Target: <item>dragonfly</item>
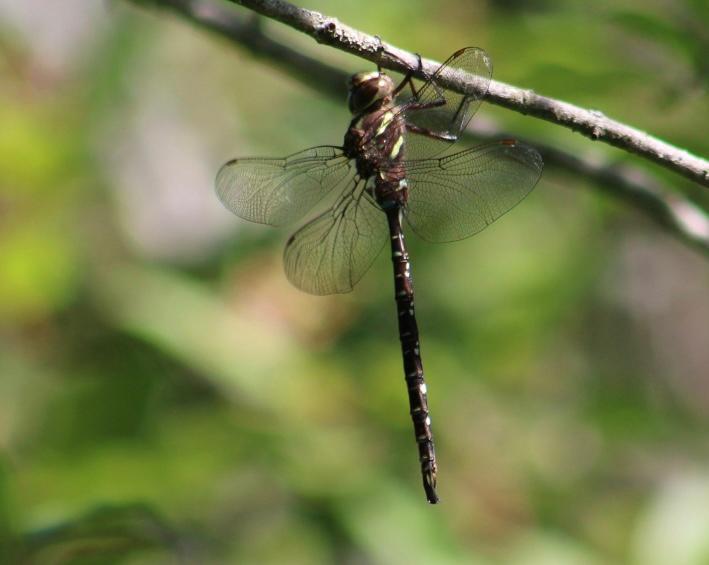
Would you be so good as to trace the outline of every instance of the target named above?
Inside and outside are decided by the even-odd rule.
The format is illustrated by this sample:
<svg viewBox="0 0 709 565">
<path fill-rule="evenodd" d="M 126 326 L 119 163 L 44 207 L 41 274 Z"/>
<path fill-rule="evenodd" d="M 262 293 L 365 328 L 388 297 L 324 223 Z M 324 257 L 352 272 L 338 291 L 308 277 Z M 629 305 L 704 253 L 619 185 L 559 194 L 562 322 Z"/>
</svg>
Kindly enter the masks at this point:
<svg viewBox="0 0 709 565">
<path fill-rule="evenodd" d="M 388 240 L 390 244 L 399 332 L 406 386 L 426 498 L 430 504 L 437 504 L 437 464 L 415 312 L 411 266 L 403 231 L 403 222 L 420 237 L 432 243 L 457 241 L 476 234 L 514 207 L 534 188 L 544 165 L 538 151 L 514 139 L 504 139 L 451 153 L 451 148 L 458 140 L 485 97 L 493 74 L 490 56 L 482 48 L 468 47 L 456 51 L 431 74 L 424 74 L 420 56 L 418 68 L 410 67 L 399 84 L 381 69 L 354 74 L 349 81 L 348 105 L 352 118 L 341 145 L 319 145 L 282 158 L 235 158 L 222 165 L 215 182 L 217 194 L 224 206 L 244 220 L 279 227 L 301 221 L 302 225 L 286 242 L 283 258 L 287 280 L 303 291 L 317 295 L 349 292 L 368 270 Z M 446 88 L 457 81 L 465 87 Z"/>
</svg>

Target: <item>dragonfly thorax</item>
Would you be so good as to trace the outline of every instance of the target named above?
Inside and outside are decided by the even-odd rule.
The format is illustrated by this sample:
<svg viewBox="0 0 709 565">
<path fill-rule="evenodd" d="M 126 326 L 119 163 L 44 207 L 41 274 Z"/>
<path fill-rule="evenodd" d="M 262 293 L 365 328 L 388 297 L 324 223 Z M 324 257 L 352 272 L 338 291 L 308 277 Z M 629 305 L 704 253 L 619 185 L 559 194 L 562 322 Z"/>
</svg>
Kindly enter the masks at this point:
<svg viewBox="0 0 709 565">
<path fill-rule="evenodd" d="M 374 104 L 380 102 L 385 104 L 391 102 L 395 88 L 395 82 L 387 75 L 378 71 L 356 73 L 352 76 L 349 83 L 348 105 L 352 114 L 356 115 L 371 109 Z"/>
<path fill-rule="evenodd" d="M 399 109 L 390 102 L 382 104 L 377 104 L 375 109 L 363 112 L 353 123 L 346 133 L 344 143 L 344 154 L 355 160 L 358 174 L 360 178 L 365 179 L 376 177 L 377 185 L 389 180 L 395 184 L 405 175 L 403 164 L 405 123 Z"/>
</svg>

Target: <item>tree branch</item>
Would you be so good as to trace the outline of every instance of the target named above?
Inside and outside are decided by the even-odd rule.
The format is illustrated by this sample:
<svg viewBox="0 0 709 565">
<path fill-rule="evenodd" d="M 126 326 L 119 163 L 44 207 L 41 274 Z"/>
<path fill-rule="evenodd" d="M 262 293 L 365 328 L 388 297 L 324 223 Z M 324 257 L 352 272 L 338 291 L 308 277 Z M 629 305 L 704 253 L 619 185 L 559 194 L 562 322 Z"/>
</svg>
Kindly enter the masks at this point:
<svg viewBox="0 0 709 565">
<path fill-rule="evenodd" d="M 627 165 L 612 165 L 587 157 L 572 155 L 557 148 L 535 141 L 528 142 L 538 148 L 546 163 L 571 172 L 580 173 L 597 184 L 602 190 L 615 197 L 630 203 L 681 240 L 705 252 L 709 252 L 709 219 L 701 209 L 682 196 L 665 188 L 653 177 L 638 168 Z M 210 0 L 128 0 L 137 4 L 151 4 L 159 8 L 169 10 L 202 27 L 244 47 L 256 57 L 263 58 L 300 82 L 338 99 L 344 99 L 348 74 L 333 66 L 328 65 L 301 53 L 264 34 L 257 18 L 246 21 L 232 11 Z M 479 138 L 488 139 L 510 136 L 496 128 L 480 128 L 473 125 L 471 133 Z"/>
<path fill-rule="evenodd" d="M 491 103 L 563 126 L 580 133 L 594 140 L 601 141 L 641 156 L 678 173 L 709 188 L 709 162 L 636 129 L 604 116 L 601 112 L 583 109 L 568 103 L 539 95 L 530 90 L 522 89 L 497 81 L 491 81 L 485 100 Z M 415 55 L 380 41 L 375 37 L 340 23 L 337 19 L 328 17 L 316 12 L 300 8 L 282 0 L 229 0 L 305 33 L 317 41 L 379 64 L 383 67 L 401 72 L 407 70 L 402 61 L 410 68 L 417 68 L 418 61 Z M 475 80 L 469 75 L 467 79 L 452 81 L 445 87 L 463 93 L 466 86 L 475 88 Z M 423 69 L 430 75 L 441 64 L 424 58 Z"/>
</svg>

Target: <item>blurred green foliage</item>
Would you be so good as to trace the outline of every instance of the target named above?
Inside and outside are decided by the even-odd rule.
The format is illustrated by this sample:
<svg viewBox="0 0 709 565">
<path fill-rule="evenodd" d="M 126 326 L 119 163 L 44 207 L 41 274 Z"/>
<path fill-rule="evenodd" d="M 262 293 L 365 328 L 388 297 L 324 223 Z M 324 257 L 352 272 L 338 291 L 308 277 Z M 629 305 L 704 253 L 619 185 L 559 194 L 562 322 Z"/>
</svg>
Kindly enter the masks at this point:
<svg viewBox="0 0 709 565">
<path fill-rule="evenodd" d="M 346 107 L 283 77 L 265 63 L 168 15 L 115 3 L 87 8 L 77 1 L 51 6 L 2 0 L 0 4 L 0 563 L 405 563 L 706 565 L 709 561 L 709 270 L 705 259 L 675 242 L 632 210 L 600 195 L 588 180 L 549 168 L 533 195 L 493 227 L 469 241 L 438 247 L 411 240 L 423 352 L 440 463 L 441 506 L 427 506 L 421 491 L 401 369 L 388 259 L 383 255 L 351 296 L 310 297 L 288 286 L 279 259 L 286 232 L 245 225 L 222 210 L 212 190 L 213 176 L 221 162 L 236 155 L 284 155 L 309 146 L 340 141 L 348 120 Z M 444 0 L 311 2 L 309 6 L 403 47 L 440 60 L 462 45 L 481 45 L 493 56 L 496 79 L 588 106 L 703 155 L 709 154 L 707 81 L 708 9 L 703 0 L 585 2 Z M 629 160 L 706 205 L 706 196 L 681 178 L 549 124 L 485 105 L 478 119 L 495 121 L 504 130 L 604 160 Z M 268 29 L 312 54 L 354 71 L 363 64 L 270 23 Z"/>
</svg>

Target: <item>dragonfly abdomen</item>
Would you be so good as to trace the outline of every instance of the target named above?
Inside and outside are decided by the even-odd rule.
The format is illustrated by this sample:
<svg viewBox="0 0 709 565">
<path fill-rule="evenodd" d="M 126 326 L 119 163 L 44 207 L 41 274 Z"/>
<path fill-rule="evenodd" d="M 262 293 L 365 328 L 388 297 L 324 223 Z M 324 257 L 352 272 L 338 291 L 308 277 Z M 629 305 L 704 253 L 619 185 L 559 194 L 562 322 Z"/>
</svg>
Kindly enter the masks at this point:
<svg viewBox="0 0 709 565">
<path fill-rule="evenodd" d="M 419 453 L 424 490 L 428 501 L 434 505 L 439 500 L 435 490 L 437 466 L 428 405 L 427 392 L 420 351 L 419 336 L 414 307 L 413 283 L 408 254 L 401 225 L 401 209 L 398 205 L 385 209 L 389 225 L 395 286 L 395 297 L 397 308 L 399 333 L 401 344 L 405 377 L 413 426 Z"/>
</svg>

